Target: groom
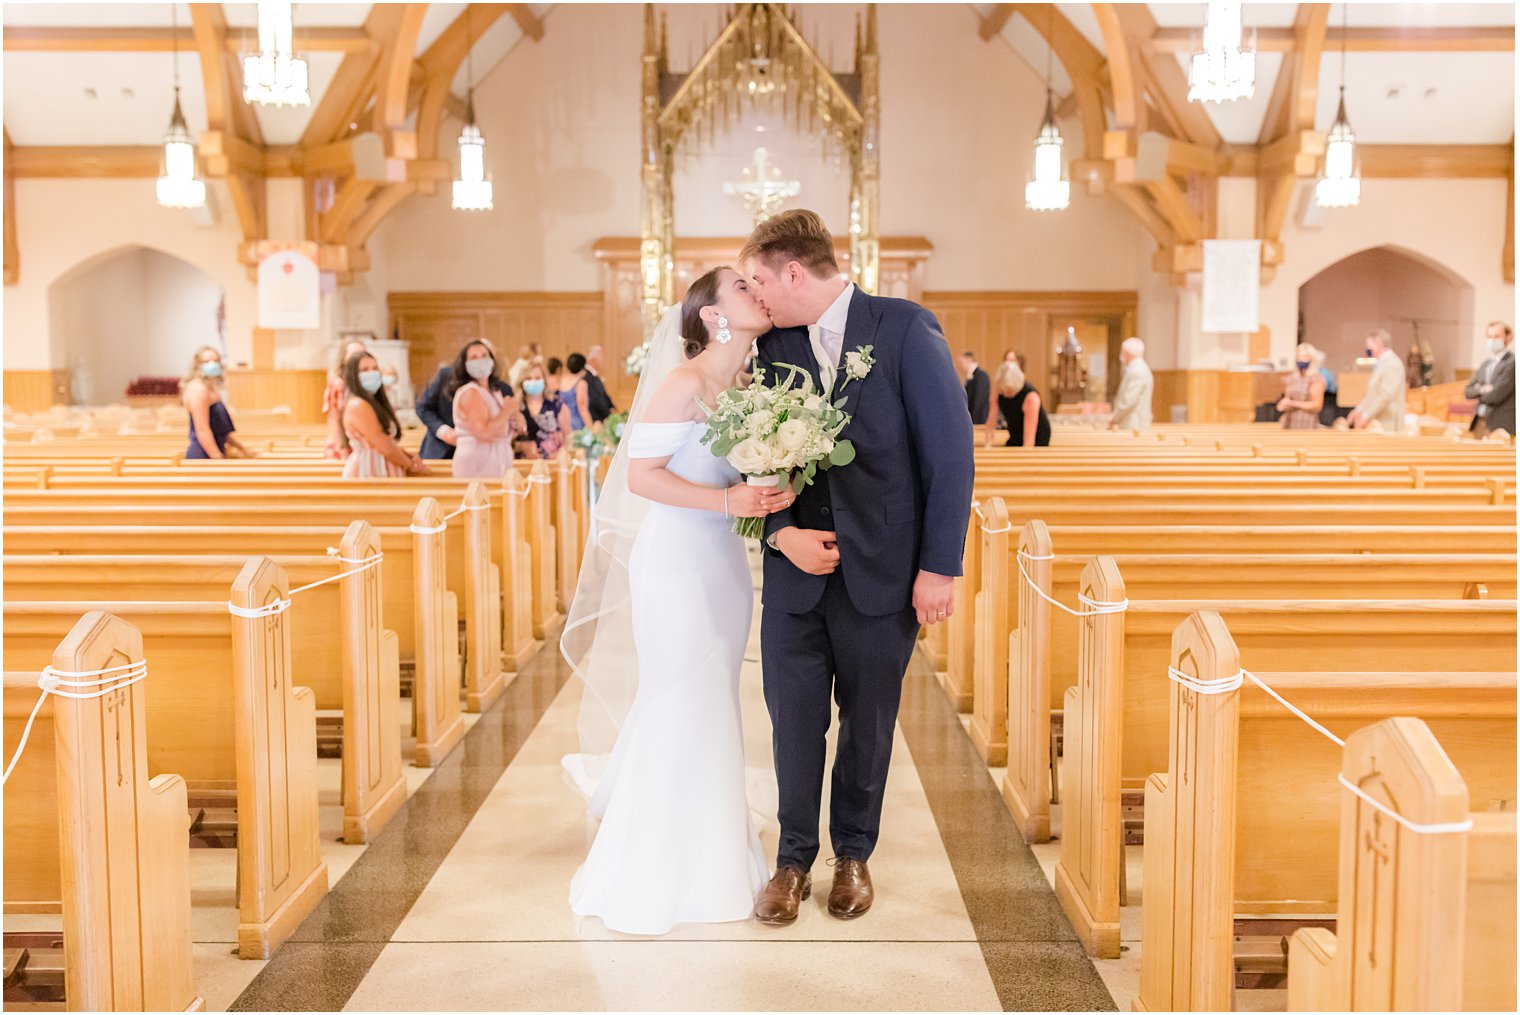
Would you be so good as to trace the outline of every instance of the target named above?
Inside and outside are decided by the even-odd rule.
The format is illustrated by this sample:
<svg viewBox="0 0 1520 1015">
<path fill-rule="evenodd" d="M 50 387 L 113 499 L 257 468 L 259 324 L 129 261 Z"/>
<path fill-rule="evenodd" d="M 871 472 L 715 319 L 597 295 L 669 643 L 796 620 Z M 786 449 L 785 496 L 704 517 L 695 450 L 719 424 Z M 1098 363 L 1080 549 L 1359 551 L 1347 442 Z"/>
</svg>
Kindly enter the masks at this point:
<svg viewBox="0 0 1520 1015">
<path fill-rule="evenodd" d="M 934 315 L 912 302 L 868 295 L 841 277 L 831 237 L 817 213 L 792 209 L 757 226 L 739 258 L 775 328 L 758 339 L 758 361 L 773 381 L 791 364 L 808 371 L 853 416 L 843 434 L 857 449 L 854 463 L 818 474 L 790 508 L 767 517 L 761 638 L 765 696 L 772 721 L 781 832 L 775 874 L 756 902 L 755 919 L 766 924 L 790 924 L 811 892 L 810 871 L 820 847 L 818 828 L 832 696 L 840 711 L 837 756 L 833 767 L 829 827 L 835 870 L 828 906 L 831 915 L 845 920 L 867 913 L 875 896 L 866 863 L 876 844 L 903 678 L 921 625 L 944 621 L 951 613 L 954 579 L 960 572 L 973 487 L 973 432 L 963 388 Z"/>
</svg>

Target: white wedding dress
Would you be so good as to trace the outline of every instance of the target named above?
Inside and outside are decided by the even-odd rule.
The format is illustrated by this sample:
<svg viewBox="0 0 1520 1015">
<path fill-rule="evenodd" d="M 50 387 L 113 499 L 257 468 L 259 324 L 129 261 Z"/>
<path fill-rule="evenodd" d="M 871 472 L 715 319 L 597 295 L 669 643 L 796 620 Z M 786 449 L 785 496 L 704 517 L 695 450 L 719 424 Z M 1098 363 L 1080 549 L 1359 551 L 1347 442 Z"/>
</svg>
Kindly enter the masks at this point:
<svg viewBox="0 0 1520 1015">
<path fill-rule="evenodd" d="M 679 923 L 736 921 L 750 918 L 755 898 L 770 876 L 747 800 L 739 689 L 740 670 L 751 627 L 753 586 L 745 545 L 723 514 L 653 504 L 633 540 L 627 568 L 633 639 L 637 657 L 637 688 L 608 760 L 594 779 L 588 779 L 573 755 L 565 765 L 591 793 L 590 813 L 601 820 L 588 856 L 572 881 L 570 900 L 575 914 L 598 917 L 610 929 L 631 934 L 662 935 Z M 719 489 L 738 481 L 738 473 L 698 441 L 704 429 L 699 423 L 631 423 L 624 440 L 629 458 L 670 458 L 668 470 L 694 483 Z"/>
</svg>

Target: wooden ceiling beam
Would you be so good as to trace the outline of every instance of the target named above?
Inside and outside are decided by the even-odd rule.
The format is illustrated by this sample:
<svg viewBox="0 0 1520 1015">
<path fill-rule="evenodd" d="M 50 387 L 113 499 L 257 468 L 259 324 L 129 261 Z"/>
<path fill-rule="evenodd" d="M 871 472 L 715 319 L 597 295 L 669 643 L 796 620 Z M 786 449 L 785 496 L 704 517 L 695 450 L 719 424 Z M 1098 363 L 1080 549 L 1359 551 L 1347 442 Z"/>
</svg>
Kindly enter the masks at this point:
<svg viewBox="0 0 1520 1015">
<path fill-rule="evenodd" d="M 472 44 L 501 17 L 511 14 L 511 4 L 470 4 L 439 36 L 417 60 L 424 73 L 424 80 L 412 93 L 417 103 L 417 155 L 424 159 L 437 157 L 439 149 L 439 135 L 444 114 L 458 109 L 452 90 L 452 83 Z M 461 111 L 454 114 L 462 120 Z"/>
<path fill-rule="evenodd" d="M 1113 95 L 1113 131 L 1135 131 L 1143 128 L 1143 85 L 1138 76 L 1133 41 L 1125 33 L 1120 13 L 1120 3 L 1094 3 L 1092 7 L 1102 34 Z"/>
<path fill-rule="evenodd" d="M 515 3 L 506 5 L 510 14 L 524 35 L 535 42 L 540 41 L 544 34 L 544 27 L 542 21 L 532 10 L 530 5 L 526 4 Z"/>
<path fill-rule="evenodd" d="M 417 183 L 409 182 L 388 184 L 377 193 L 367 207 L 354 220 L 349 229 L 348 237 L 350 245 L 362 248 L 386 216 L 417 190 Z"/>
<path fill-rule="evenodd" d="M 175 48 L 189 53 L 197 48 L 197 39 L 192 29 L 152 28 L 86 28 L 7 26 L 3 34 L 3 47 L 5 52 L 172 52 Z M 364 52 L 374 48 L 373 40 L 359 28 L 298 28 L 294 32 L 294 48 L 297 53 L 324 52 Z M 247 48 L 245 35 L 239 33 L 226 36 L 224 42 L 225 52 L 237 55 Z"/>
<path fill-rule="evenodd" d="M 386 48 L 400 26 L 404 7 L 414 5 L 374 4 L 362 29 L 372 45 L 366 50 L 350 53 L 345 56 L 316 109 L 308 121 L 299 143 L 304 147 L 319 146 L 338 139 L 347 134 L 374 95 Z"/>
<path fill-rule="evenodd" d="M 227 27 L 220 3 L 191 3 L 190 8 L 193 35 L 200 58 L 208 130 L 227 130 L 230 123 L 232 98 L 224 62 L 227 37 Z"/>
<path fill-rule="evenodd" d="M 1347 52 L 1513 52 L 1515 48 L 1514 27 L 1430 27 L 1352 28 L 1344 33 Z M 1147 48 L 1153 52 L 1172 54 L 1196 52 L 1201 44 L 1202 28 L 1159 28 L 1149 36 Z M 1298 47 L 1294 28 L 1260 28 L 1246 31 L 1247 45 L 1254 35 L 1257 52 L 1293 53 Z M 1339 28 L 1327 32 L 1325 46 L 1331 51 L 1340 49 L 1343 34 Z"/>
<path fill-rule="evenodd" d="M 415 133 L 404 131 L 408 113 L 407 104 L 418 36 L 427 10 L 426 3 L 397 4 L 400 9 L 394 30 L 386 40 L 377 72 L 375 90 L 375 124 L 384 140 L 387 153 L 393 157 L 415 157 Z"/>
<path fill-rule="evenodd" d="M 1010 3 L 996 4 L 992 11 L 982 18 L 979 30 L 980 38 L 984 41 L 989 41 L 1000 33 L 1018 5 Z"/>
<path fill-rule="evenodd" d="M 1355 149 L 1361 177 L 1365 179 L 1399 179 L 1422 178 L 1462 179 L 1506 179 L 1511 173 L 1513 146 L 1509 144 L 1481 145 L 1359 145 Z"/>
<path fill-rule="evenodd" d="M 1222 144 L 1221 136 L 1202 104 L 1189 101 L 1187 76 L 1172 54 L 1159 54 L 1143 43 L 1159 30 L 1147 4 L 1116 4 L 1115 8 L 1124 34 L 1131 42 L 1131 51 L 1141 73 L 1144 89 L 1166 123 L 1178 125 L 1178 139 L 1215 148 Z"/>
<path fill-rule="evenodd" d="M 156 178 L 162 171 L 163 148 L 158 146 L 121 146 L 99 147 L 71 146 L 18 146 L 7 151 L 6 171 L 18 178 Z"/>
</svg>

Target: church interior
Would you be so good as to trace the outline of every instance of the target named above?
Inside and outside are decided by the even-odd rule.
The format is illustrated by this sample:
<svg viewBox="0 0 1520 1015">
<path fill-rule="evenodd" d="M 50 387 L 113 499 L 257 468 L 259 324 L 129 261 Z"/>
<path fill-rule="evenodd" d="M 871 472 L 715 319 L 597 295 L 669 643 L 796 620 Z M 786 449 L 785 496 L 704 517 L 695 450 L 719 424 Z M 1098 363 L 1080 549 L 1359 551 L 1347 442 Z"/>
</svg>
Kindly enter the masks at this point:
<svg viewBox="0 0 1520 1015">
<path fill-rule="evenodd" d="M 1506 3 L 260 3 L 4 3 L 3 306 L 4 1007 L 20 1011 L 1032 1010 L 1315 1011 L 1516 1009 L 1515 5 Z M 839 285 L 926 308 L 968 401 L 975 479 L 951 610 L 921 630 L 903 680 L 872 870 L 876 907 L 858 920 L 830 915 L 824 862 L 794 924 L 684 922 L 660 937 L 619 933 L 566 901 L 598 827 L 563 771 L 584 732 L 583 683 L 560 644 L 609 521 L 598 514 L 666 313 L 717 266 L 739 269 L 750 233 L 798 208 L 815 210 L 831 232 Z M 755 601 L 738 685 L 749 808 L 769 860 L 778 854 L 774 718 L 761 660 L 764 538 L 746 543 Z M 458 410 L 461 391 L 480 391 L 512 435 Z M 490 443 L 505 456 L 487 470 L 466 453 Z M 830 759 L 852 726 L 829 724 Z"/>
</svg>

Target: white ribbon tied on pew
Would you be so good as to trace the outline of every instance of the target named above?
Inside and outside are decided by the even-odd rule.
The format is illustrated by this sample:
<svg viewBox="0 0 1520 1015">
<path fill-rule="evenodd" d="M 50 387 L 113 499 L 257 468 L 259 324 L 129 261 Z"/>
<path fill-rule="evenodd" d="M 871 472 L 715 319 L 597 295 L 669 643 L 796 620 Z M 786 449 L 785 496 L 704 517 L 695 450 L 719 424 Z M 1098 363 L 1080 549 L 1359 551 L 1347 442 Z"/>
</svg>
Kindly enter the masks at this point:
<svg viewBox="0 0 1520 1015">
<path fill-rule="evenodd" d="M 1243 668 L 1225 680 L 1209 682 L 1199 681 L 1169 665 L 1167 674 L 1171 680 L 1196 693 L 1210 695 L 1227 693 L 1240 689 L 1247 679 L 1259 687 L 1293 714 L 1339 747 L 1344 748 L 1345 742 L 1291 703 L 1262 680 Z M 1470 819 L 1458 822 L 1423 824 L 1411 821 L 1348 780 L 1343 773 L 1337 773 L 1337 780 L 1346 789 L 1409 831 L 1419 834 L 1449 834 L 1469 831 L 1474 826 Z"/>
<path fill-rule="evenodd" d="M 437 534 L 445 531 L 450 520 L 468 511 L 481 511 L 489 509 L 489 505 L 462 505 L 443 517 L 442 521 L 438 526 L 432 527 L 419 526 L 414 523 L 409 526 L 410 532 L 420 535 L 428 535 Z"/>
<path fill-rule="evenodd" d="M 1024 560 L 1055 560 L 1055 555 L 1034 556 L 1019 549 L 1016 553 L 1016 561 L 1021 577 L 1038 596 L 1052 605 L 1077 618 L 1106 615 L 1126 612 L 1129 605 L 1128 599 L 1112 602 L 1096 600 L 1079 593 L 1078 601 L 1085 609 L 1072 609 L 1044 592 L 1028 573 L 1024 564 Z"/>
<path fill-rule="evenodd" d="M 100 698 L 143 680 L 147 675 L 146 659 L 93 671 L 64 671 L 48 666 L 39 674 L 38 683 L 41 692 L 24 727 L 15 752 L 0 778 L 0 785 L 6 783 L 24 751 L 35 720 L 48 694 L 77 699 Z M 67 690 L 66 688 L 89 689 L 85 690 Z"/>
<path fill-rule="evenodd" d="M 356 565 L 350 569 L 291 590 L 286 598 L 279 598 L 257 607 L 244 607 L 228 602 L 227 609 L 234 616 L 246 619 L 255 619 L 279 615 L 290 607 L 294 595 L 361 573 L 379 565 L 384 559 L 383 552 L 367 558 L 343 558 L 338 549 L 329 547 L 326 553 L 341 562 Z"/>
</svg>

